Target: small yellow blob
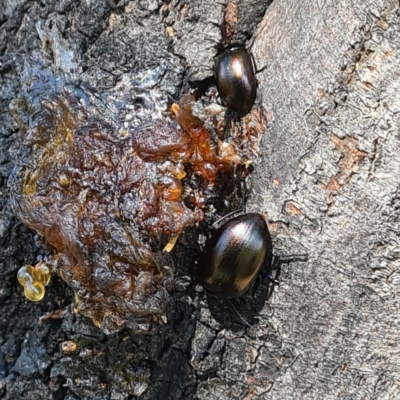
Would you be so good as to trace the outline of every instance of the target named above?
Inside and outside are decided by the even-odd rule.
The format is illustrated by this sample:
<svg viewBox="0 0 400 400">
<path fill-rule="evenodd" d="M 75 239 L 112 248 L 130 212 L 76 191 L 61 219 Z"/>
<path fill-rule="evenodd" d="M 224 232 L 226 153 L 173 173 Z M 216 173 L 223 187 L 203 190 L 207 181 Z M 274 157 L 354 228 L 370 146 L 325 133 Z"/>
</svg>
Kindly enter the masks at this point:
<svg viewBox="0 0 400 400">
<path fill-rule="evenodd" d="M 181 180 L 186 176 L 186 172 L 185 171 L 184 166 L 182 163 L 178 163 L 178 164 L 170 168 L 170 172 L 178 179 Z"/>
<path fill-rule="evenodd" d="M 50 282 L 51 276 L 49 267 L 45 263 L 41 262 L 34 267 L 30 265 L 26 265 L 20 268 L 17 274 L 17 278 L 19 282 L 24 288 L 24 293 L 27 299 L 33 301 L 39 301 L 43 299 L 45 292 L 45 286 Z"/>
<path fill-rule="evenodd" d="M 173 28 L 170 26 L 169 25 L 166 29 L 167 34 L 172 38 L 175 36 L 175 32 Z"/>
<path fill-rule="evenodd" d="M 38 263 L 34 268 L 33 277 L 34 275 L 34 280 L 39 282 L 43 284 L 45 287 L 50 281 L 51 277 L 50 273 L 50 269 L 43 263 Z"/>
<path fill-rule="evenodd" d="M 165 252 L 171 252 L 173 249 L 179 236 L 180 235 L 176 235 L 171 237 L 166 245 L 163 250 Z"/>
<path fill-rule="evenodd" d="M 32 282 L 33 280 L 32 272 L 33 268 L 31 265 L 25 265 L 18 270 L 17 277 L 19 283 L 23 286 L 25 286 L 28 282 Z"/>
<path fill-rule="evenodd" d="M 62 342 L 60 346 L 63 353 L 68 354 L 75 352 L 77 349 L 77 343 L 71 340 L 67 340 L 67 341 Z"/>
<path fill-rule="evenodd" d="M 45 289 L 43 284 L 39 282 L 35 281 L 37 282 L 27 282 L 25 286 L 24 287 L 24 293 L 27 299 L 31 301 L 39 301 L 43 299 L 45 293 Z"/>
</svg>

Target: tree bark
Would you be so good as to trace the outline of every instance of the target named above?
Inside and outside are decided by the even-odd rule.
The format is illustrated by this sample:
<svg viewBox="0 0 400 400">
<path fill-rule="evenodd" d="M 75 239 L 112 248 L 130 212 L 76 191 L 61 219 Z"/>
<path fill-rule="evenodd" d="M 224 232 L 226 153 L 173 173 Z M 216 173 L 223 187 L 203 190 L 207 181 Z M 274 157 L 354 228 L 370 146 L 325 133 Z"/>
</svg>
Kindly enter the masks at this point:
<svg viewBox="0 0 400 400">
<path fill-rule="evenodd" d="M 138 335 L 126 330 L 108 337 L 85 318 L 72 312 L 73 293 L 60 279 L 54 278 L 42 303 L 27 303 L 16 279 L 17 270 L 47 251 L 44 243 L 14 217 L 9 207 L 7 181 L 15 162 L 8 150 L 16 144 L 17 126 L 9 113 L 10 103 L 20 95 L 22 73 L 34 58 L 55 60 L 53 67 L 90 92 L 95 89 L 100 94 L 118 86 L 127 74 L 156 74 L 162 99 L 179 99 L 191 85 L 210 80 L 216 47 L 224 40 L 219 26 L 223 23 L 225 5 L 211 1 L 88 1 L 33 2 L 2 0 L 0 7 L 0 211 L 0 398 L 9 399 L 174 399 L 366 399 L 399 398 L 398 300 L 399 292 L 399 211 L 398 176 L 400 171 L 399 100 L 400 9 L 397 0 L 334 0 L 316 1 L 275 0 L 263 14 L 270 2 L 239 1 L 229 3 L 238 19 L 231 42 L 248 40 L 258 69 L 258 101 L 266 108 L 269 120 L 260 145 L 261 153 L 255 164 L 248 210 L 267 214 L 275 251 L 282 259 L 280 282 L 259 314 L 257 324 L 234 331 L 225 328 L 213 318 L 202 290 L 182 272 L 194 255 L 184 247 L 185 239 L 177 250 L 178 271 L 167 323 L 150 336 Z M 58 53 L 59 48 L 48 46 L 49 36 L 59 35 L 57 40 L 71 53 Z M 60 316 L 38 322 L 40 316 L 58 311 Z M 68 354 L 66 341 L 75 341 L 78 350 Z"/>
</svg>

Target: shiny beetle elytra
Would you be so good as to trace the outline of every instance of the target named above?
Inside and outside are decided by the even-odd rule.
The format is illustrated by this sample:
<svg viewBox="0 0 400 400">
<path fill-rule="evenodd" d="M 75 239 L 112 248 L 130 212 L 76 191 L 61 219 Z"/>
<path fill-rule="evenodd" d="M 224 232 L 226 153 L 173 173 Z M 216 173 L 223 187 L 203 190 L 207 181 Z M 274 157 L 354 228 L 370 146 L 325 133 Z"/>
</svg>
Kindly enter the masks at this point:
<svg viewBox="0 0 400 400">
<path fill-rule="evenodd" d="M 254 102 L 256 91 L 255 65 L 252 56 L 246 48 L 240 47 L 236 47 L 225 50 L 222 54 L 216 56 L 214 60 L 214 73 L 219 94 L 224 104 L 241 116 L 246 115 L 250 110 Z"/>
<path fill-rule="evenodd" d="M 202 259 L 198 266 L 198 278 L 208 291 L 222 298 L 233 298 L 242 296 L 246 293 L 264 265 L 271 250 L 271 239 L 267 224 L 263 216 L 257 213 L 247 213 L 231 219 L 218 229 L 208 242 L 205 247 Z"/>
</svg>

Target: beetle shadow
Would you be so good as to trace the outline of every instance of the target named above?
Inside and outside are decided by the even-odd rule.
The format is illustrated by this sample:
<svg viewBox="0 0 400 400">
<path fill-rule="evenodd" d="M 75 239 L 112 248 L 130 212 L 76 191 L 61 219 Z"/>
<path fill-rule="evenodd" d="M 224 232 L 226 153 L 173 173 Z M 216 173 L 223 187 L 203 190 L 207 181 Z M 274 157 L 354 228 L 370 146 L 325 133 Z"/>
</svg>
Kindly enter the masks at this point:
<svg viewBox="0 0 400 400">
<path fill-rule="evenodd" d="M 273 293 L 274 289 L 279 283 L 279 278 L 282 265 L 297 261 L 304 262 L 308 260 L 308 255 L 299 255 L 275 256 L 270 253 L 265 265 L 257 278 L 247 293 L 243 297 L 232 299 L 222 299 L 206 291 L 206 298 L 210 312 L 214 319 L 221 324 L 224 328 L 232 331 L 236 331 L 256 325 L 259 321 L 258 316 Z"/>
<path fill-rule="evenodd" d="M 249 327 L 257 324 L 258 320 L 257 316 L 259 315 L 269 297 L 271 296 L 278 281 L 281 270 L 281 263 L 279 258 L 272 255 L 268 257 L 266 264 L 253 284 L 245 295 L 239 298 L 224 299 L 216 296 L 206 290 L 206 298 L 210 312 L 214 319 L 222 325 L 226 329 L 234 331 L 238 331 L 245 327 Z"/>
</svg>

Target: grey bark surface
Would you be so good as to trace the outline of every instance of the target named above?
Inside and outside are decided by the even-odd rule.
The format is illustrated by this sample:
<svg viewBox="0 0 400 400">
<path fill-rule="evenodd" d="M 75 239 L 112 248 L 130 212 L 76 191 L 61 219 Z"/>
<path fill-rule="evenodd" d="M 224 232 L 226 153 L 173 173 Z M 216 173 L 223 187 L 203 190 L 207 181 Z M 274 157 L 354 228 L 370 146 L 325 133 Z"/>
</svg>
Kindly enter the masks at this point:
<svg viewBox="0 0 400 400">
<path fill-rule="evenodd" d="M 279 351 L 285 358 L 276 357 L 276 369 L 281 371 L 268 398 L 366 398 L 387 399 L 400 397 L 397 381 L 399 367 L 398 326 L 399 264 L 399 216 L 398 212 L 399 168 L 399 62 L 396 56 L 399 52 L 398 1 L 373 1 L 305 2 L 277 1 L 271 6 L 258 32 L 253 51 L 260 60 L 271 60 L 259 79 L 265 105 L 272 115 L 264 140 L 263 160 L 256 169 L 254 206 L 268 213 L 270 221 L 276 221 L 278 236 L 286 245 L 285 252 L 299 252 L 298 247 L 289 251 L 292 241 L 310 255 L 309 262 L 301 267 L 291 266 L 274 299 L 275 315 L 270 321 L 282 343 Z"/>
<path fill-rule="evenodd" d="M 161 2 L 66 1 L 41 3 L 0 1 L 0 277 L 0 398 L 13 399 L 195 399 L 400 399 L 399 378 L 400 357 L 399 340 L 399 186 L 400 160 L 399 156 L 400 12 L 398 1 L 370 0 L 311 1 L 274 0 L 264 15 L 252 2 L 239 2 L 239 38 L 248 37 L 249 24 L 260 21 L 250 41 L 259 73 L 258 99 L 268 111 L 269 122 L 261 144 L 261 156 L 254 161 L 253 186 L 248 209 L 267 213 L 276 253 L 286 257 L 308 254 L 308 261 L 283 264 L 279 285 L 258 316 L 259 324 L 233 332 L 224 328 L 213 319 L 200 287 L 195 286 L 185 274 L 185 238 L 177 251 L 181 265 L 167 322 L 154 336 L 138 336 L 126 330 L 107 337 L 88 320 L 71 312 L 58 319 L 38 320 L 44 313 L 63 309 L 73 303 L 71 290 L 59 279 L 54 279 L 43 303 L 29 304 L 16 280 L 16 272 L 22 264 L 33 263 L 45 245 L 13 217 L 7 202 L 7 179 L 14 163 L 8 151 L 15 140 L 16 126 L 9 113 L 10 102 L 19 95 L 21 73 L 34 55 L 57 59 L 40 38 L 35 24 L 41 20 L 48 31 L 56 28 L 62 34 L 60 41 L 72 51 L 75 69 L 67 73 L 85 88 L 95 88 L 101 93 L 119 86 L 116 77 L 156 70 L 163 105 L 167 98 L 179 99 L 191 82 L 210 77 L 224 6 L 211 1 Z M 69 355 L 62 352 L 59 345 L 68 339 L 77 342 L 78 352 Z M 63 67 L 69 61 L 61 57 Z M 241 21 L 250 21 L 244 28 Z"/>
</svg>

